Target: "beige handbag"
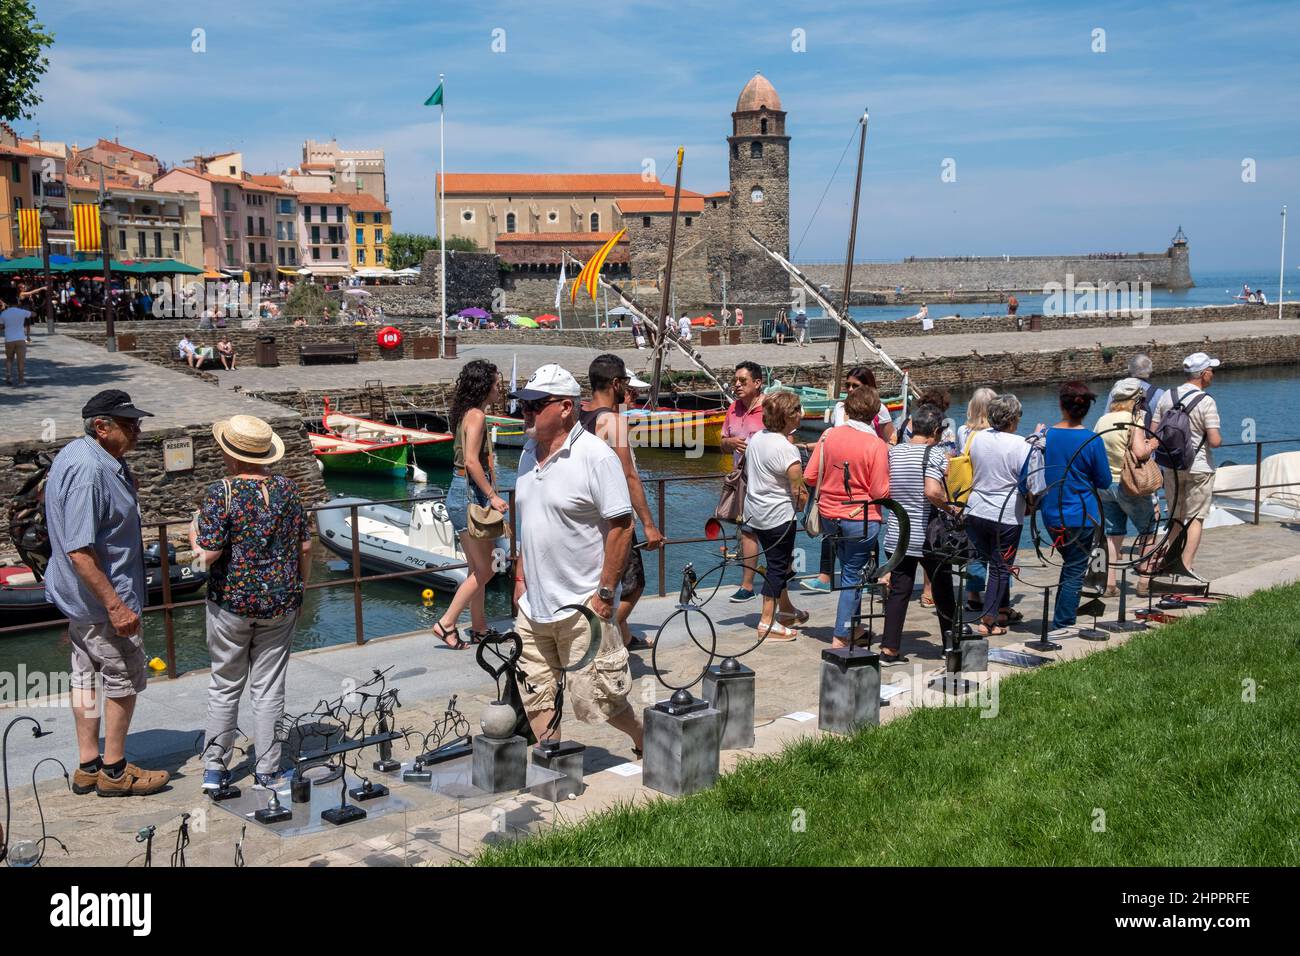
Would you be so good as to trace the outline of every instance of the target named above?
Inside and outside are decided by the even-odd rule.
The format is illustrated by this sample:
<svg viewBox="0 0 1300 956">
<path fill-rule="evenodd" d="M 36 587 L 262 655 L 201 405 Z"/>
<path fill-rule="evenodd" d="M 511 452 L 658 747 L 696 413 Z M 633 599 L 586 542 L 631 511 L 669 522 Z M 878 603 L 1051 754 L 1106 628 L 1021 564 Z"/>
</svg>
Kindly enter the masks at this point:
<svg viewBox="0 0 1300 956">
<path fill-rule="evenodd" d="M 467 508 L 467 529 L 470 536 L 476 539 L 495 539 L 508 534 L 504 514 L 489 506 L 481 506 L 471 500 Z M 496 495 L 496 472 L 494 456 L 489 445 L 488 455 L 492 478 L 492 494 Z M 468 471 L 465 478 L 469 484 Z"/>
<path fill-rule="evenodd" d="M 1149 455 L 1145 460 L 1139 461 L 1133 450 L 1133 443 L 1140 428 L 1135 417 L 1129 433 L 1129 441 L 1125 448 L 1123 465 L 1121 470 L 1120 483 L 1121 489 L 1131 497 L 1145 497 L 1157 491 L 1163 484 L 1162 473 L 1153 456 Z"/>
</svg>

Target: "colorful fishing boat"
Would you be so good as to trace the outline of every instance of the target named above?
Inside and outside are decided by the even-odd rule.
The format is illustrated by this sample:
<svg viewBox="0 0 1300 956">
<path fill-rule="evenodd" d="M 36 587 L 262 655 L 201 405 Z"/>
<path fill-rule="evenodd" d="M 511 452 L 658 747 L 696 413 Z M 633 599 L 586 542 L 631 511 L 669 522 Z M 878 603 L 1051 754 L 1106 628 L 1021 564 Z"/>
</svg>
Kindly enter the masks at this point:
<svg viewBox="0 0 1300 956">
<path fill-rule="evenodd" d="M 330 473 L 349 473 L 403 475 L 407 472 L 410 461 L 411 445 L 405 441 L 382 443 L 352 441 L 333 435 L 309 433 L 313 451 L 323 471 Z"/>
<path fill-rule="evenodd" d="M 523 419 L 494 415 L 487 415 L 486 420 L 493 442 L 496 446 L 522 448 L 526 441 Z"/>
<path fill-rule="evenodd" d="M 697 448 L 721 450 L 721 431 L 725 418 L 725 410 L 686 410 L 661 408 L 656 410 L 638 409 L 625 409 L 623 413 L 629 425 L 629 439 L 636 448 L 690 449 Z"/>
<path fill-rule="evenodd" d="M 424 429 L 410 428 L 333 411 L 326 399 L 322 422 L 325 434 L 364 444 L 382 444 L 405 443 L 410 446 L 410 460 L 424 468 L 438 465 L 449 465 L 453 461 L 454 435 L 448 432 L 432 432 Z"/>
</svg>

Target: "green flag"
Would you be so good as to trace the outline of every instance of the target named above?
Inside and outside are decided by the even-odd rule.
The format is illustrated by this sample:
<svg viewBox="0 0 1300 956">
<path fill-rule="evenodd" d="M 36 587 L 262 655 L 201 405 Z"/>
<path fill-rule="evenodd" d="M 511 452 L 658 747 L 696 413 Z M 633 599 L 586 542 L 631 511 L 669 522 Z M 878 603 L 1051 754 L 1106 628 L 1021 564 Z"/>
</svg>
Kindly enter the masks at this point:
<svg viewBox="0 0 1300 956">
<path fill-rule="evenodd" d="M 423 105 L 428 106 L 443 105 L 443 85 L 440 83 L 438 87 L 429 98 L 425 101 Z"/>
</svg>

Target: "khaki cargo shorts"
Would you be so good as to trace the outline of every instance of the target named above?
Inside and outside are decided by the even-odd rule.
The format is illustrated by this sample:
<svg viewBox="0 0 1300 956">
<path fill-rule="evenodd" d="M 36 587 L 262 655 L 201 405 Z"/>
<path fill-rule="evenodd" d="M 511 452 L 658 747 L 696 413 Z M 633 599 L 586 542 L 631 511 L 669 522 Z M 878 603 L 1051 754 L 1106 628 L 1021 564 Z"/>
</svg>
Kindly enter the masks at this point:
<svg viewBox="0 0 1300 956">
<path fill-rule="evenodd" d="M 96 689 L 95 677 L 98 673 L 102 678 L 104 695 L 110 698 L 126 697 L 143 692 L 147 683 L 145 652 L 140 631 L 129 637 L 117 637 L 110 622 L 77 623 L 69 622 L 69 636 L 72 647 L 71 660 L 71 686 L 76 689 Z"/>
<path fill-rule="evenodd" d="M 1214 473 L 1208 472 L 1173 471 L 1166 468 L 1163 472 L 1166 502 L 1173 512 L 1171 517 L 1183 522 L 1209 517 L 1213 493 Z M 1177 488 L 1175 492 L 1175 474 L 1177 478 Z"/>
<path fill-rule="evenodd" d="M 599 649 L 594 660 L 581 670 L 565 672 L 564 668 L 584 654 L 589 646 L 589 628 L 585 616 L 576 612 L 569 617 L 552 623 L 534 622 L 520 612 L 514 627 L 523 642 L 519 665 L 526 677 L 520 687 L 522 703 L 529 714 L 554 709 L 557 689 L 562 678 L 565 686 L 564 708 L 582 722 L 591 723 L 617 717 L 630 707 L 627 697 L 632 685 L 627 653 L 619 630 L 611 621 L 602 621 Z"/>
</svg>

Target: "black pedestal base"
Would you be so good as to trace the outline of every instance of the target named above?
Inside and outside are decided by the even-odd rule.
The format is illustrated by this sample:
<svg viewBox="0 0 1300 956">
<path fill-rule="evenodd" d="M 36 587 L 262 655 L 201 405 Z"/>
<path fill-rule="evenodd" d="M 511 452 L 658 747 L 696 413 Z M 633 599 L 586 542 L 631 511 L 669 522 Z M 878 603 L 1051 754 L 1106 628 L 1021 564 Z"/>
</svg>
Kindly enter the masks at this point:
<svg viewBox="0 0 1300 956">
<path fill-rule="evenodd" d="M 1083 640 L 1099 642 L 1110 640 L 1110 635 L 1107 631 L 1094 626 L 1093 628 L 1083 628 L 1079 629 L 1076 636 Z"/>
<path fill-rule="evenodd" d="M 273 808 L 269 807 L 259 809 L 254 812 L 254 819 L 258 822 L 264 824 L 271 824 L 281 822 L 292 819 L 292 810 L 288 807 L 280 805 Z"/>
<path fill-rule="evenodd" d="M 1026 648 L 1042 652 L 1053 651 L 1058 651 L 1062 649 L 1062 645 L 1051 641 L 1044 638 L 1044 639 L 1032 641 L 1027 641 L 1023 644 Z"/>
<path fill-rule="evenodd" d="M 940 691 L 946 695 L 950 694 L 957 695 L 976 691 L 980 687 L 979 682 L 962 677 L 958 674 L 950 673 L 945 673 L 932 679 L 928 685 L 931 689 Z"/>
<path fill-rule="evenodd" d="M 208 792 L 211 800 L 218 802 L 239 798 L 241 795 L 241 791 L 239 787 L 233 785 L 227 784 L 216 790 Z"/>
<path fill-rule="evenodd" d="M 1146 624 L 1140 621 L 1125 621 L 1123 622 L 1103 622 L 1096 625 L 1100 629 L 1112 633 L 1129 633 L 1148 629 Z"/>
<path fill-rule="evenodd" d="M 343 805 L 322 811 L 321 818 L 332 825 L 341 826 L 364 818 L 368 815 L 365 810 L 355 805 Z"/>
<path fill-rule="evenodd" d="M 368 781 L 362 785 L 348 790 L 349 796 L 358 801 L 364 801 L 373 799 L 388 795 L 389 791 L 388 787 L 381 784 L 375 784 Z"/>
<path fill-rule="evenodd" d="M 377 760 L 373 762 L 372 767 L 375 771 L 383 773 L 394 773 L 401 769 L 401 763 L 390 758 Z"/>
</svg>

